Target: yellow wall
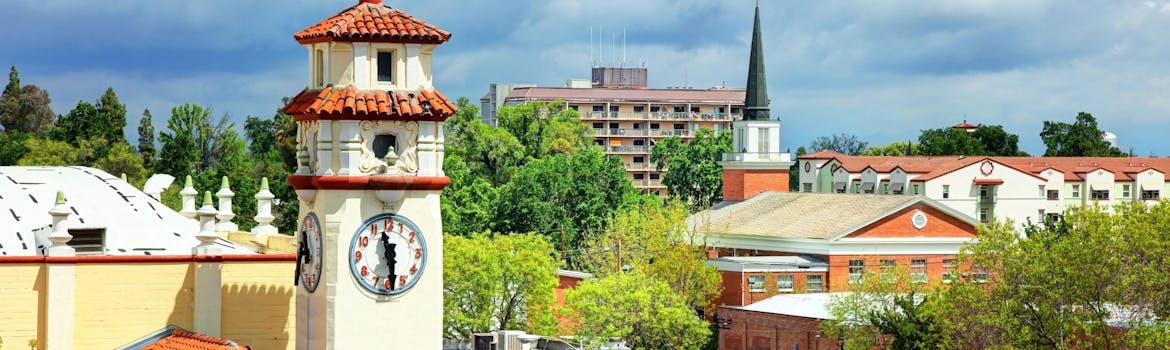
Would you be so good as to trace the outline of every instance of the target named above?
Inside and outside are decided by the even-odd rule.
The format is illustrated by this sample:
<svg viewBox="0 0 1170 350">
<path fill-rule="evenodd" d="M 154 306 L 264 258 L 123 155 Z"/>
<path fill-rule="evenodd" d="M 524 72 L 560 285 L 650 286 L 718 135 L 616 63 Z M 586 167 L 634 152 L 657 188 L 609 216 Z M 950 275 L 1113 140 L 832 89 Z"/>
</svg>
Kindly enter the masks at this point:
<svg viewBox="0 0 1170 350">
<path fill-rule="evenodd" d="M 77 264 L 76 269 L 76 282 L 74 324 L 75 331 L 74 346 L 78 349 L 108 349 L 123 345 L 171 324 L 187 329 L 193 328 L 193 285 L 194 275 L 192 262 L 168 263 Z"/>
<path fill-rule="evenodd" d="M 294 349 L 296 344 L 292 340 L 295 333 L 295 290 L 292 284 L 295 266 L 293 262 L 236 262 L 225 264 L 223 268 L 222 286 L 222 337 L 250 346 L 255 349 Z"/>
<path fill-rule="evenodd" d="M 76 263 L 74 319 L 74 347 L 78 349 L 107 349 L 127 344 L 169 325 L 174 325 L 190 330 L 193 326 L 193 304 L 194 262 L 172 262 L 163 263 Z M 224 262 L 222 272 L 222 287 L 221 336 L 258 349 L 295 349 L 295 289 L 291 283 L 295 265 L 290 261 L 271 262 Z M 46 267 L 44 263 L 18 264 L 0 264 L 0 337 L 7 348 L 25 349 L 31 339 L 45 340 L 44 322 L 45 298 L 44 292 Z"/>
<path fill-rule="evenodd" d="M 44 289 L 45 284 L 43 264 L 22 264 L 0 265 L 0 312 L 0 337 L 8 348 L 25 349 L 30 339 L 43 339 L 43 333 L 38 333 L 42 321 L 39 316 L 44 309 L 42 303 L 41 293 Z"/>
</svg>

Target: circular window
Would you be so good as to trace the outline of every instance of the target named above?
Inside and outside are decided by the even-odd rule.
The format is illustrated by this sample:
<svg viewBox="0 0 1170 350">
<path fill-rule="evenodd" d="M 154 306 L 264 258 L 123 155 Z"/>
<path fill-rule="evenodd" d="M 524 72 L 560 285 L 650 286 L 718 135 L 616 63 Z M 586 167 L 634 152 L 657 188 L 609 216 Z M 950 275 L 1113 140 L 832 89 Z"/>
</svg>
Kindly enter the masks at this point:
<svg viewBox="0 0 1170 350">
<path fill-rule="evenodd" d="M 926 226 L 928 219 L 926 215 L 923 212 L 919 211 L 912 216 L 912 223 L 916 229 L 922 230 Z"/>
<path fill-rule="evenodd" d="M 804 165 L 804 170 L 806 173 L 810 172 L 811 168 L 811 162 L 805 162 Z"/>
<path fill-rule="evenodd" d="M 989 175 L 993 172 L 994 168 L 993 162 L 989 161 L 984 161 L 981 165 L 980 170 L 983 175 Z"/>
</svg>

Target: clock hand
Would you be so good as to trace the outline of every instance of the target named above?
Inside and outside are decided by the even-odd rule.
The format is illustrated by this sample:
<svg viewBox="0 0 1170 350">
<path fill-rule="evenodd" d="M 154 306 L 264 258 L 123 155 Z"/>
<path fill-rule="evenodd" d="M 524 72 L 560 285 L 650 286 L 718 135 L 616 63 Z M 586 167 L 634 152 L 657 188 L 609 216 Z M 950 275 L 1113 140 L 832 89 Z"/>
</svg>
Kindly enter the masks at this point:
<svg viewBox="0 0 1170 350">
<path fill-rule="evenodd" d="M 386 232 L 382 232 L 380 239 L 381 244 L 384 250 L 384 258 L 388 267 L 388 271 L 387 278 L 391 283 L 390 289 L 394 289 L 397 287 L 394 278 L 395 274 L 396 254 L 395 250 L 396 244 L 390 243 L 389 236 Z"/>
<path fill-rule="evenodd" d="M 311 259 L 307 245 L 307 231 L 302 231 L 297 254 L 297 261 L 295 269 L 294 281 L 294 285 L 299 285 L 300 276 L 302 272 L 302 262 L 309 262 L 305 259 Z"/>
</svg>

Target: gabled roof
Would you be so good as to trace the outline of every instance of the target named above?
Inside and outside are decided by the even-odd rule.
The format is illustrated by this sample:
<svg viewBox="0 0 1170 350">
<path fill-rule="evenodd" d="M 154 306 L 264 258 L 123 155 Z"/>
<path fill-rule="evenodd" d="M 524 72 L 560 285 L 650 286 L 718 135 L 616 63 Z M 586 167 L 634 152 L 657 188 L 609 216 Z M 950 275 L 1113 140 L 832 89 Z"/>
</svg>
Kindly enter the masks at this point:
<svg viewBox="0 0 1170 350">
<path fill-rule="evenodd" d="M 1136 157 L 1023 157 L 975 156 L 970 157 L 954 156 L 850 156 L 831 151 L 824 150 L 797 157 L 798 159 L 837 160 L 845 170 L 854 173 L 859 173 L 867 167 L 873 167 L 877 172 L 888 173 L 898 166 L 908 173 L 921 174 L 913 181 L 923 181 L 932 179 L 984 160 L 990 160 L 1013 169 L 1038 177 L 1043 172 L 1050 169 L 1062 172 L 1066 181 L 1083 181 L 1080 175 L 1099 169 L 1104 169 L 1114 173 L 1118 181 L 1133 181 L 1129 175 L 1151 169 L 1170 175 L 1170 158 Z"/>
<path fill-rule="evenodd" d="M 359 3 L 294 34 L 294 38 L 301 44 L 332 41 L 351 42 L 391 42 L 440 44 L 450 39 L 450 33 L 400 10 L 382 4 L 382 0 L 360 0 Z"/>
<path fill-rule="evenodd" d="M 804 193 L 774 192 L 765 191 L 742 202 L 723 202 L 713 208 L 694 215 L 688 219 L 688 226 L 699 228 L 713 233 L 788 238 L 835 240 L 861 229 L 887 216 L 916 204 L 924 204 L 973 225 L 977 225 L 977 221 L 946 206 L 921 196 L 908 196 L 860 194 Z"/>
<path fill-rule="evenodd" d="M 194 236 L 198 231 L 198 222 L 183 216 L 126 182 L 101 170 L 87 167 L 0 167 L 0 256 L 32 256 L 43 255 L 42 248 L 51 244 L 47 239 L 52 221 L 48 211 L 54 205 L 57 192 L 63 191 L 72 214 L 68 219 L 68 227 L 72 229 L 105 229 L 103 255 L 191 255 L 191 249 L 200 243 Z M 222 238 L 215 241 L 227 254 L 251 254 L 255 253 Z"/>
<path fill-rule="evenodd" d="M 960 123 L 953 126 L 952 128 L 957 129 L 977 129 L 978 127 L 977 125 L 971 124 L 964 120 L 964 121 Z"/>
<path fill-rule="evenodd" d="M 444 120 L 458 111 L 457 106 L 435 89 L 424 89 L 420 91 L 403 91 L 357 90 L 353 84 L 343 88 L 330 85 L 322 89 L 306 89 L 293 98 L 282 110 L 284 113 L 295 116 L 314 116 L 328 120 L 330 116 L 347 116 L 368 117 L 372 119 L 405 119 Z"/>
<path fill-rule="evenodd" d="M 174 326 L 168 326 L 119 349 L 120 350 L 232 350 L 251 349 L 251 347 L 239 345 L 230 340 L 193 332 Z"/>
</svg>

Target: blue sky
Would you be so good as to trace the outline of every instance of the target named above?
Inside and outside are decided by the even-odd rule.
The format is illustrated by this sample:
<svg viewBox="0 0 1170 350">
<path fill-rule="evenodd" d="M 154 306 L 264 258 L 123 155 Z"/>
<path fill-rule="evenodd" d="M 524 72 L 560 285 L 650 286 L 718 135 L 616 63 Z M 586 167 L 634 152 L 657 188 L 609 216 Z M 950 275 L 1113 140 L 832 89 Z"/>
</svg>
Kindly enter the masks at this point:
<svg viewBox="0 0 1170 350">
<path fill-rule="evenodd" d="M 1083 1 L 1011 0 L 915 1 L 911 0 L 807 1 L 761 1 L 769 88 L 774 114 L 784 122 L 782 144 L 793 149 L 823 135 L 848 132 L 874 144 L 917 138 L 920 129 L 950 126 L 966 119 L 972 123 L 999 124 L 1021 137 L 1021 148 L 1036 155 L 1045 149 L 1038 135 L 1045 120 L 1071 121 L 1078 111 L 1094 113 L 1103 129 L 1116 133 L 1123 151 L 1132 147 L 1138 155 L 1170 156 L 1170 39 L 1170 1 L 1089 0 Z M 80 100 L 95 100 L 108 85 L 114 87 L 130 111 L 132 139 L 139 112 L 151 108 L 160 130 L 171 107 L 186 102 L 201 103 L 241 121 L 247 115 L 270 117 L 282 98 L 299 92 L 307 82 L 306 55 L 290 35 L 353 4 L 357 0 L 253 0 L 147 1 L 7 0 L 0 14 L 0 67 L 17 66 L 24 82 L 50 90 L 55 113 L 65 113 Z M 567 78 L 587 78 L 591 60 L 590 31 L 600 32 L 621 51 L 621 31 L 626 33 L 625 65 L 648 67 L 651 86 L 744 86 L 753 1 L 745 0 L 520 0 L 496 1 L 446 0 L 386 1 L 455 34 L 453 39 L 435 52 L 435 86 L 450 97 L 467 96 L 477 100 L 493 82 L 523 82 L 558 87 Z M 603 60 L 617 64 L 622 56 L 605 53 Z"/>
</svg>

